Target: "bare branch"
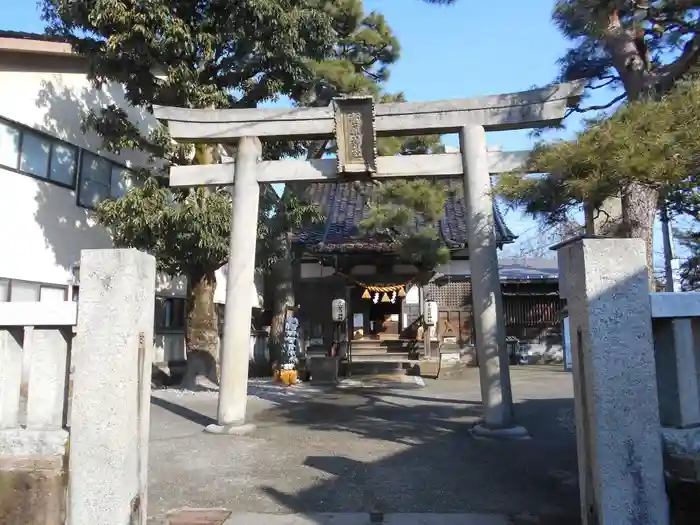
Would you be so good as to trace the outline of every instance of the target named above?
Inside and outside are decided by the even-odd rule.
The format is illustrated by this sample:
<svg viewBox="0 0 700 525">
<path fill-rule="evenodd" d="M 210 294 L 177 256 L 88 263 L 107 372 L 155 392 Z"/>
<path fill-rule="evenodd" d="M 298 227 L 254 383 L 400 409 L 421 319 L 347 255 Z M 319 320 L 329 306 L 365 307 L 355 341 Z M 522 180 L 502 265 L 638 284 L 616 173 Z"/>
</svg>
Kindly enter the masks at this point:
<svg viewBox="0 0 700 525">
<path fill-rule="evenodd" d="M 586 108 L 576 107 L 572 107 L 570 112 L 575 112 L 582 113 L 590 111 L 598 111 L 610 108 L 615 104 L 623 100 L 627 97 L 626 92 L 617 96 L 610 101 L 606 104 L 584 107 Z"/>
<path fill-rule="evenodd" d="M 697 34 L 685 44 L 682 54 L 673 62 L 659 69 L 659 74 L 661 78 L 659 84 L 659 91 L 663 93 L 669 90 L 675 83 L 679 79 L 700 59 L 700 34 Z"/>
<path fill-rule="evenodd" d="M 608 86 L 616 82 L 620 81 L 620 77 L 615 76 L 604 82 L 602 84 L 594 85 L 591 84 L 587 86 L 589 89 L 594 90 L 600 89 L 604 87 Z"/>
</svg>

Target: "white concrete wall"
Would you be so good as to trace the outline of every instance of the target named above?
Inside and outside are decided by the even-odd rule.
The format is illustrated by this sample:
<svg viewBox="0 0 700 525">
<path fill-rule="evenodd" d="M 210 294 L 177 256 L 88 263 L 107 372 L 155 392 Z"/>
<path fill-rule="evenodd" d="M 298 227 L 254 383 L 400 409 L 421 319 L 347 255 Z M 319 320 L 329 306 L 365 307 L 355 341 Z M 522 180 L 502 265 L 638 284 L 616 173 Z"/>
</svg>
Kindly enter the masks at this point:
<svg viewBox="0 0 700 525">
<path fill-rule="evenodd" d="M 440 264 L 436 266 L 436 272 L 439 274 L 443 274 L 447 275 L 458 276 L 471 275 L 470 260 L 463 260 L 452 260 L 445 264 Z"/>
<path fill-rule="evenodd" d="M 335 269 L 331 266 L 325 266 L 314 262 L 312 263 L 301 263 L 300 268 L 301 279 L 318 278 L 325 277 L 335 274 Z"/>
<path fill-rule="evenodd" d="M 0 277 L 65 285 L 71 278 L 71 265 L 80 261 L 80 250 L 90 248 L 111 248 L 112 244 L 105 230 L 89 218 L 89 210 L 76 205 L 76 192 L 11 171 L 0 168 L 0 242 L 3 254 L 0 258 Z M 50 69 L 43 59 L 27 56 L 24 62 L 17 63 L 16 57 L 0 56 L 0 116 L 35 129 L 124 164 L 144 165 L 145 156 L 136 152 L 126 153 L 118 157 L 101 151 L 99 138 L 93 133 L 83 134 L 80 129 L 83 114 L 90 109 L 97 109 L 113 102 L 125 108 L 123 89 L 111 87 L 98 90 L 92 87 L 84 74 L 78 70 L 76 61 L 52 56 L 55 67 Z M 130 113 L 145 128 L 156 123 L 155 118 L 143 118 L 140 111 L 131 108 Z"/>
<path fill-rule="evenodd" d="M 113 248 L 107 232 L 90 218 L 90 211 L 76 204 L 76 191 L 5 169 L 0 168 L 0 277 L 63 285 L 71 280 L 71 266 L 79 261 L 81 249 Z M 158 124 L 155 118 L 148 113 L 132 107 L 125 101 L 123 87 L 116 85 L 95 89 L 84 74 L 82 63 L 73 57 L 44 57 L 32 55 L 9 55 L 2 53 L 0 57 L 0 116 L 35 129 L 128 166 L 146 166 L 147 158 L 143 153 L 131 151 L 116 156 L 100 149 L 101 139 L 94 133 L 81 132 L 82 116 L 91 109 L 97 110 L 112 103 L 124 108 L 144 133 Z M 159 278 L 156 288 L 159 294 L 183 298 L 187 280 Z M 225 268 L 217 272 L 216 302 L 225 302 Z M 258 290 L 251 299 L 253 306 L 261 307 L 262 281 L 257 279 Z"/>
</svg>

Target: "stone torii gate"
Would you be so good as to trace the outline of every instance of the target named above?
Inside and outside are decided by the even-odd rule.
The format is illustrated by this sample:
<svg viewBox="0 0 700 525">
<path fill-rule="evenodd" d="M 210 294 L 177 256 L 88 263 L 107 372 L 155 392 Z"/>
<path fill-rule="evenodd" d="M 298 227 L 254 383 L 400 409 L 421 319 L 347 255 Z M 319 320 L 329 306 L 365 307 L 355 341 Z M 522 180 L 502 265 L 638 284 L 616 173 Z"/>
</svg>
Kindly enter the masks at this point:
<svg viewBox="0 0 700 525">
<path fill-rule="evenodd" d="M 483 433 L 501 432 L 521 436 L 525 430 L 515 427 L 501 299 L 490 175 L 520 169 L 528 152 L 495 152 L 487 150 L 486 132 L 544 127 L 560 122 L 581 95 L 583 84 L 571 83 L 518 93 L 436 102 L 374 104 L 369 97 L 339 98 L 328 108 L 258 109 L 195 109 L 155 107 L 155 117 L 167 123 L 172 138 L 180 142 L 205 143 L 238 142 L 235 163 L 170 167 L 170 186 L 233 185 L 233 202 L 221 366 L 217 423 L 206 428 L 213 433 L 238 434 L 250 431 L 254 427 L 246 422 L 246 408 L 251 306 L 247 299 L 252 293 L 260 183 L 311 182 L 332 182 L 360 177 L 377 178 L 464 177 L 468 249 L 471 266 L 473 307 L 484 416 Z M 376 136 L 436 134 L 459 133 L 461 152 L 448 154 L 376 157 Z M 338 146 L 338 159 L 261 161 L 261 139 L 335 139 Z"/>
</svg>

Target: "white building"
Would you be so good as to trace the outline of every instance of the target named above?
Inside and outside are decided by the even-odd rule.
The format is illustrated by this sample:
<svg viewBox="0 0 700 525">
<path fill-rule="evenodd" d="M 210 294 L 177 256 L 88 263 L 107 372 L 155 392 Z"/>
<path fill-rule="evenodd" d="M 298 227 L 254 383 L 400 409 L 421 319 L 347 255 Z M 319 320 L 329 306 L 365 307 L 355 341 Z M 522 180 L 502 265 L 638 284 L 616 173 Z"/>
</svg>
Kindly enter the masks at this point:
<svg viewBox="0 0 700 525">
<path fill-rule="evenodd" d="M 39 35 L 0 31 L 0 225 L 0 301 L 61 301 L 69 299 L 75 266 L 83 249 L 112 248 L 109 234 L 91 218 L 91 208 L 99 199 L 121 196 L 128 189 L 129 167 L 146 165 L 147 159 L 144 154 L 133 151 L 116 156 L 101 149 L 99 136 L 81 131 L 82 118 L 87 111 L 114 104 L 126 109 L 132 120 L 145 130 L 158 124 L 151 114 L 127 105 L 121 85 L 112 85 L 96 90 L 87 79 L 85 61 L 72 52 L 70 45 Z M 186 285 L 183 279 L 160 278 L 156 314 L 156 362 L 184 359 L 184 300 Z M 221 271 L 217 275 L 216 301 L 223 304 L 225 295 L 225 277 Z M 259 306 L 260 298 L 257 291 L 252 304 Z"/>
</svg>

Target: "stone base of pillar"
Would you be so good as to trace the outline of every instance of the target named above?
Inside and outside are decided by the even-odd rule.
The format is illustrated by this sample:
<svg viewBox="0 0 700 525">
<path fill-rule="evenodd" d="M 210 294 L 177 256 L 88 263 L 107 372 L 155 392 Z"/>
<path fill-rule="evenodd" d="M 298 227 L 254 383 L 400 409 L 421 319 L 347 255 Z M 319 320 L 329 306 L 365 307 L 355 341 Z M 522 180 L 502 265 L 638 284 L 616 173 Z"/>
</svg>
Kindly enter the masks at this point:
<svg viewBox="0 0 700 525">
<path fill-rule="evenodd" d="M 0 522 L 4 525 L 59 525 L 64 523 L 66 482 L 63 456 L 55 456 L 46 458 L 36 457 L 7 457 L 0 457 Z"/>
<path fill-rule="evenodd" d="M 470 430 L 471 436 L 477 439 L 512 440 L 529 440 L 531 437 L 526 429 L 521 426 L 505 427 L 491 427 L 480 424 L 474 427 Z"/>
<path fill-rule="evenodd" d="M 251 433 L 256 430 L 256 426 L 252 424 L 241 423 L 241 424 L 222 425 L 216 424 L 211 424 L 205 427 L 204 431 L 211 434 L 226 435 L 246 435 Z"/>
</svg>

